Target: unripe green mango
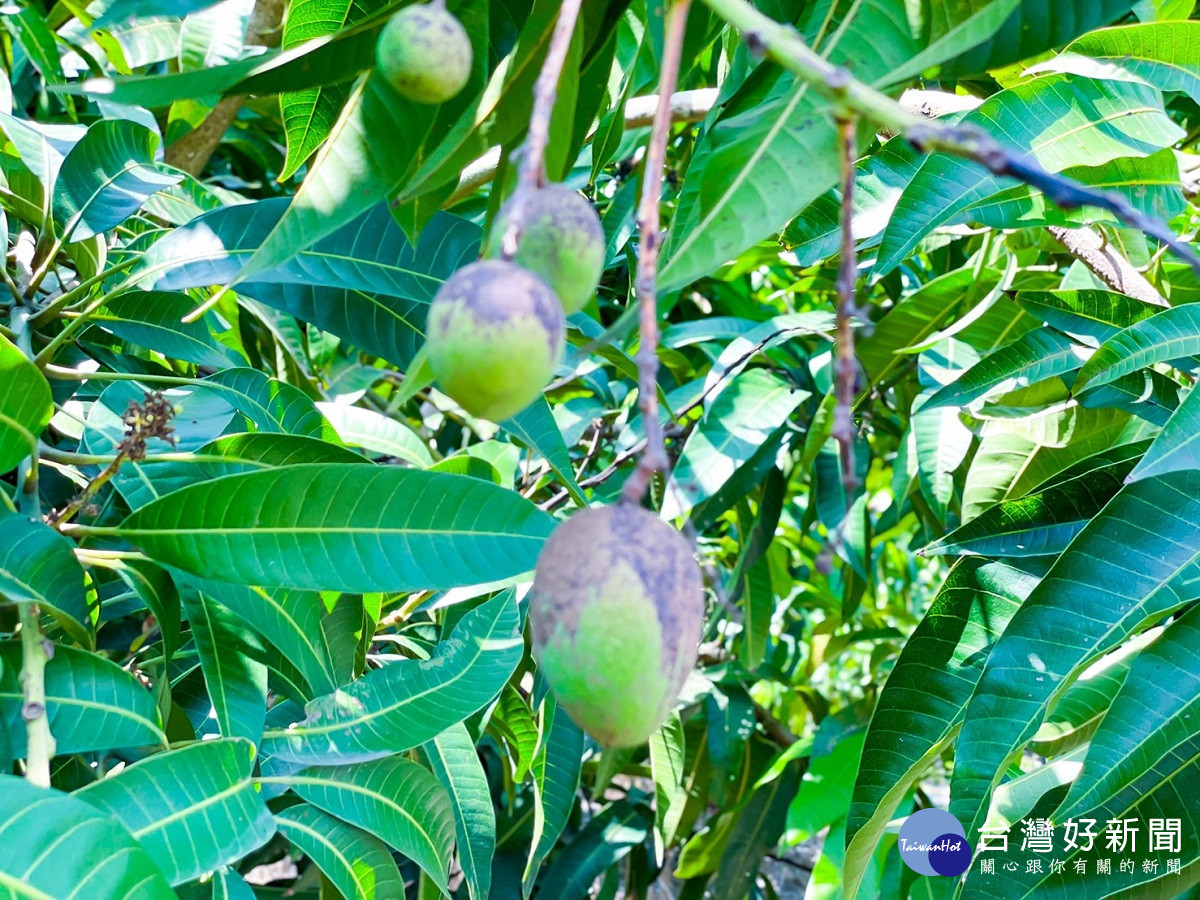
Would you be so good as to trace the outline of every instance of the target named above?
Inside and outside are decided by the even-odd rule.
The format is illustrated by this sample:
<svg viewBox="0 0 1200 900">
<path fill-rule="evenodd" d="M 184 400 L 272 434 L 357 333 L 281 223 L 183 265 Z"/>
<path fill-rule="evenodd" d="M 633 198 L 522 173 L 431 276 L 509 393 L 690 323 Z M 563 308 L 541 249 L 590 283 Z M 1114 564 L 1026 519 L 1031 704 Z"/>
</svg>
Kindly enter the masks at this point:
<svg viewBox="0 0 1200 900">
<path fill-rule="evenodd" d="M 377 69 L 401 95 L 420 103 L 437 104 L 453 98 L 464 88 L 471 74 L 473 54 L 469 36 L 460 22 L 442 6 L 431 4 L 405 7 L 392 17 L 381 32 L 376 48 Z"/>
<path fill-rule="evenodd" d="M 438 291 L 428 313 L 426 346 L 430 365 L 442 390 L 471 414 L 499 422 L 522 410 L 545 389 L 560 361 L 565 343 L 565 321 L 559 301 L 543 281 L 515 264 L 497 260 L 475 262 L 458 270 Z"/>
<path fill-rule="evenodd" d="M 672 527 L 638 505 L 623 503 L 580 511 L 554 531 L 538 557 L 529 610 L 535 658 L 560 703 L 572 719 L 606 747 L 640 746 L 667 719 L 696 660 L 705 613 L 701 572 L 688 542 Z"/>
<path fill-rule="evenodd" d="M 603 269 L 606 251 L 606 242 L 600 220 L 591 203 L 576 192 L 560 184 L 549 184 L 531 193 L 522 207 L 521 216 L 522 221 L 514 261 L 545 280 L 559 297 L 567 315 L 579 311 L 596 292 Z M 511 209 L 506 207 L 498 217 L 489 246 L 489 254 L 499 256 Z"/>
</svg>

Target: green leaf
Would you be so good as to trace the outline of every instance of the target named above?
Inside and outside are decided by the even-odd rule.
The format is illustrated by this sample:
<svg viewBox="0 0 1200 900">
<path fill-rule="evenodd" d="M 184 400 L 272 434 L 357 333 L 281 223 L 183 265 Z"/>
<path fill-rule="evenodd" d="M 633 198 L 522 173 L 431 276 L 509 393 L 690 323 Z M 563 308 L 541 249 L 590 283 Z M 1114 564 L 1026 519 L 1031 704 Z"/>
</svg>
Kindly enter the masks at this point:
<svg viewBox="0 0 1200 900">
<path fill-rule="evenodd" d="M 64 240 L 78 241 L 105 232 L 123 222 L 140 208 L 151 195 L 182 180 L 182 174 L 162 170 L 153 163 L 158 137 L 146 127 L 126 119 L 103 119 L 93 124 L 65 157 L 54 185 L 53 215 L 62 228 L 61 235 Z"/>
<path fill-rule="evenodd" d="M 458 863 L 462 868 L 471 900 L 486 900 L 490 892 L 492 876 L 492 863 L 496 841 L 496 823 L 488 780 L 466 725 L 457 723 L 421 746 L 422 754 L 437 778 L 448 792 L 454 816 Z"/>
<path fill-rule="evenodd" d="M 1103 342 L 1125 328 L 1150 317 L 1160 310 L 1124 294 L 1103 290 L 1089 289 L 1069 291 L 1019 291 L 1016 296 L 1018 303 L 1052 327 L 1070 333 L 1084 335 Z"/>
<path fill-rule="evenodd" d="M 14 468 L 22 459 L 35 451 L 37 438 L 53 414 L 53 402 L 49 386 L 40 372 L 15 345 L 0 334 L 0 383 L 6 387 L 0 394 L 0 472 L 6 472 Z"/>
<path fill-rule="evenodd" d="M 59 791 L 37 787 L 23 779 L 6 774 L 0 775 L 0 834 L 6 850 L 0 859 L 0 885 L 7 895 L 22 900 L 50 900 L 71 895 L 92 897 L 102 900 L 166 900 L 175 896 L 149 853 L 117 821 L 80 800 Z"/>
<path fill-rule="evenodd" d="M 1021 498 L 1002 501 L 922 550 L 922 555 L 971 554 L 994 557 L 1017 557 L 1047 555 L 1058 555 L 1122 487 L 1137 458 L 1121 457 L 1102 467 L 1089 468 L 1075 477 L 1057 479 L 1045 489 Z"/>
<path fill-rule="evenodd" d="M 0 597 L 14 603 L 35 603 L 73 620 L 77 630 L 86 635 L 91 621 L 84 589 L 84 572 L 74 556 L 74 545 L 70 540 L 41 522 L 0 507 Z"/>
<path fill-rule="evenodd" d="M 811 395 L 765 369 L 755 368 L 737 374 L 717 396 L 687 440 L 672 471 L 662 510 L 663 518 L 674 518 L 685 514 L 697 504 L 715 494 L 772 434 L 784 425 L 797 406 Z"/>
<path fill-rule="evenodd" d="M 303 435 L 334 443 L 338 441 L 337 433 L 316 407 L 312 399 L 297 387 L 269 376 L 255 369 L 241 367 L 224 369 L 198 383 L 201 390 L 216 389 L 245 419 L 253 430 Z"/>
<path fill-rule="evenodd" d="M 287 180 L 315 152 L 328 136 L 350 92 L 348 85 L 336 84 L 280 93 L 280 108 L 286 136 L 287 152 L 279 180 Z M 296 47 L 311 39 L 333 34 L 343 27 L 358 24 L 389 4 L 384 0 L 298 0 L 289 6 L 284 24 L 281 46 L 285 49 Z"/>
<path fill-rule="evenodd" d="M 349 616 L 361 618 L 361 610 L 351 597 L 331 597 L 316 592 L 239 586 L 212 580 L 197 580 L 193 583 L 204 593 L 238 616 L 280 651 L 298 670 L 316 694 L 332 693 L 353 675 L 341 661 L 353 656 L 358 634 L 344 628 L 342 607 L 354 607 Z"/>
<path fill-rule="evenodd" d="M 58 644 L 45 669 L 45 686 L 47 715 L 58 753 L 67 754 L 165 745 L 167 741 L 153 695 L 128 672 L 103 657 L 81 649 Z M 7 723 L 12 755 L 19 757 L 25 756 L 25 724 L 22 714 L 24 698 L 20 680 L 22 657 L 19 640 L 0 642 L 0 722 Z"/>
<path fill-rule="evenodd" d="M 852 897 L 871 862 L 878 841 L 912 783 L 934 762 L 961 725 L 968 702 L 983 669 L 987 651 L 1001 634 L 1024 598 L 1033 590 L 1039 579 L 1038 562 L 1030 561 L 1020 567 L 978 558 L 960 559 L 950 571 L 926 615 L 906 643 L 882 691 L 870 722 L 854 789 L 846 830 L 845 891 Z"/>
<path fill-rule="evenodd" d="M 656 861 L 661 865 L 665 857 L 665 851 L 673 845 L 687 795 L 683 782 L 685 762 L 683 725 L 678 714 L 672 713 L 665 723 L 650 737 L 649 744 L 651 771 L 655 786 L 655 847 Z"/>
<path fill-rule="evenodd" d="M 135 511 L 120 525 L 119 533 L 148 552 L 154 558 L 204 577 L 260 586 L 357 592 L 431 590 L 485 583 L 530 571 L 555 521 L 515 493 L 469 477 L 391 467 L 309 464 L 223 477 L 181 489 Z M 353 504 L 338 501 L 345 497 L 358 498 Z"/>
<path fill-rule="evenodd" d="M 440 642 L 429 659 L 400 659 L 372 671 L 334 693 L 308 703 L 305 720 L 282 730 L 268 730 L 263 741 L 263 753 L 294 763 L 341 763 L 370 760 L 404 751 L 424 743 L 489 703 L 504 685 L 524 654 L 512 592 L 506 592 L 465 615 L 447 639 Z"/>
<path fill-rule="evenodd" d="M 1177 471 L 1196 470 L 1200 468 L 1200 392 L 1193 388 L 1167 422 L 1130 475 L 1131 481 Z"/>
<path fill-rule="evenodd" d="M 723 897 L 745 896 L 752 889 L 764 855 L 776 845 L 787 821 L 788 806 L 793 800 L 800 785 L 800 771 L 798 763 L 786 767 L 780 776 L 755 789 L 732 827 L 721 862 L 711 886 L 712 896 Z"/>
<path fill-rule="evenodd" d="M 106 28 L 126 20 L 165 16 L 181 17 L 217 4 L 220 0 L 115 0 L 105 6 L 104 11 L 93 24 L 93 28 Z"/>
<path fill-rule="evenodd" d="M 389 417 L 373 410 L 342 403 L 321 402 L 316 406 L 332 425 L 343 442 L 379 454 L 405 460 L 420 468 L 432 466 L 433 460 L 428 447 L 411 427 L 398 419 Z"/>
<path fill-rule="evenodd" d="M 1200 306 L 1190 304 L 1161 311 L 1150 318 L 1137 322 L 1104 341 L 1080 371 L 1076 379 L 1073 390 L 1077 393 L 1086 385 L 1107 383 L 1146 366 L 1159 362 L 1189 356 L 1200 352 Z"/>
<path fill-rule="evenodd" d="M 539 894 L 550 897 L 586 897 L 594 880 L 646 839 L 648 829 L 640 811 L 630 801 L 620 800 L 603 809 L 559 853 L 538 882 Z"/>
<path fill-rule="evenodd" d="M 307 803 L 300 803 L 275 814 L 280 833 L 295 847 L 310 857 L 344 898 L 351 900 L 372 900 L 402 896 L 404 892 L 403 882 L 398 868 L 387 846 L 376 836 L 346 823 Z"/>
<path fill-rule="evenodd" d="M 265 843 L 275 834 L 275 823 L 252 779 L 254 748 L 250 742 L 236 738 L 205 741 L 147 758 L 76 792 L 74 796 L 120 821 L 153 858 L 172 884 L 181 884 L 225 864 L 231 863 Z"/>
<path fill-rule="evenodd" d="M 309 803 L 376 836 L 418 864 L 444 893 L 448 893 L 447 881 L 450 852 L 454 842 L 454 823 L 450 800 L 445 789 L 430 772 L 411 760 L 394 756 L 352 765 L 307 768 L 294 775 L 280 776 L 276 780 L 291 787 Z"/>
<path fill-rule="evenodd" d="M 1153 86 L 1164 92 L 1183 92 L 1200 103 L 1200 25 L 1194 22 L 1177 21 L 1136 24 L 1104 29 L 1086 34 L 1069 44 L 1063 53 L 1033 67 L 1032 72 L 1050 71 L 1068 72 L 1091 77 L 1122 78 Z"/>
<path fill-rule="evenodd" d="M 1091 739 L 1085 762 L 1056 815 L 1063 819 L 1105 804 L 1144 776 L 1147 772 L 1197 733 L 1195 721 L 1200 700 L 1200 677 L 1193 664 L 1200 646 L 1200 608 L 1193 608 L 1163 630 L 1157 639 L 1134 658 L 1128 674 Z"/>
<path fill-rule="evenodd" d="M 948 385 L 935 393 L 923 406 L 923 411 L 940 407 L 960 407 L 968 405 L 995 392 L 1008 391 L 1028 386 L 1048 378 L 1064 375 L 1080 367 L 1088 351 L 1064 336 L 1048 329 L 1035 329 L 990 353 Z"/>
<path fill-rule="evenodd" d="M 1119 493 L 1080 533 L 1016 614 L 990 654 L 964 721 L 953 775 L 951 811 L 973 834 L 986 811 L 985 799 L 1010 757 L 1035 733 L 1049 705 L 1066 688 L 1077 669 L 1147 625 L 1174 611 L 1189 598 L 1188 586 L 1200 572 L 1200 473 L 1178 472 L 1134 482 Z"/>
<path fill-rule="evenodd" d="M 994 95 L 964 117 L 961 124 L 981 127 L 1001 139 L 1007 147 L 1030 157 L 1052 173 L 1072 165 L 1099 165 L 1121 156 L 1146 155 L 1171 145 L 1181 137 L 1178 127 L 1164 114 L 1160 92 L 1144 85 L 1053 75 L 1046 75 Z M 960 158 L 939 154 L 927 158 L 899 200 L 885 232 L 874 271 L 877 276 L 889 272 L 905 258 L 928 232 L 949 220 L 963 210 L 1015 184 L 1012 179 L 995 177 L 980 165 Z"/>
<path fill-rule="evenodd" d="M 535 796 L 533 836 L 522 882 L 523 896 L 530 896 L 542 864 L 557 843 L 565 828 L 575 804 L 575 798 L 580 782 L 584 742 L 584 733 L 556 704 L 551 694 L 543 699 L 541 716 L 542 742 L 532 768 Z"/>
<path fill-rule="evenodd" d="M 412 362 L 423 339 L 426 308 L 443 281 L 478 254 L 480 227 L 463 219 L 440 212 L 427 223 L 416 246 L 410 243 L 396 224 L 386 205 L 379 204 L 293 256 L 284 264 L 239 282 L 238 291 L 341 337 L 365 351 L 403 367 Z M 283 215 L 288 201 L 280 198 L 220 208 L 176 229 L 152 245 L 135 271 L 144 286 L 175 290 L 230 283 Z"/>
<path fill-rule="evenodd" d="M 212 314 L 190 323 L 180 321 L 195 308 L 196 303 L 184 294 L 158 291 L 128 293 L 111 298 L 102 309 L 92 316 L 90 321 L 124 340 L 158 352 L 167 357 L 219 369 L 245 362 L 244 357 L 217 341 L 209 326 L 215 324 Z"/>
<path fill-rule="evenodd" d="M 523 410 L 504 422 L 502 426 L 528 448 L 540 454 L 566 487 L 574 500 L 582 506 L 587 506 L 587 500 L 577 481 L 566 444 L 548 403 L 543 396 L 539 396 Z"/>
<path fill-rule="evenodd" d="M 262 736 L 267 706 L 267 668 L 260 660 L 263 650 L 245 630 L 236 616 L 211 597 L 194 590 L 181 590 L 181 599 L 187 614 L 192 638 L 199 656 L 204 677 L 221 736 L 246 738 L 257 745 Z"/>
</svg>

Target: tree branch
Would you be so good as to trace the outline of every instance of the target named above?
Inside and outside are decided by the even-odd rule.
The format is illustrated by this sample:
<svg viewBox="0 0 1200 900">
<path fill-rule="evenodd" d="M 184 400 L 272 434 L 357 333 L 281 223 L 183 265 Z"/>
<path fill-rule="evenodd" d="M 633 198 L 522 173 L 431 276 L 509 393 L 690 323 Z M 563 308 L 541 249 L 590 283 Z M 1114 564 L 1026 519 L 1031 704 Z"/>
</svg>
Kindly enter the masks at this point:
<svg viewBox="0 0 1200 900">
<path fill-rule="evenodd" d="M 847 69 L 835 65 L 810 48 L 793 26 L 780 23 L 759 12 L 748 0 L 704 0 L 717 15 L 742 32 L 750 48 L 762 52 L 796 75 L 843 111 L 852 111 L 893 133 L 900 134 L 922 152 L 942 152 L 979 163 L 995 174 L 1010 176 L 1041 190 L 1047 198 L 1064 208 L 1092 206 L 1108 210 L 1124 223 L 1162 242 L 1200 274 L 1200 256 L 1174 234 L 1166 224 L 1133 208 L 1121 194 L 1091 188 L 1047 171 L 1028 153 L 1007 149 L 986 131 L 972 126 L 952 125 L 926 119 L 907 109 L 883 93 L 854 78 Z"/>
<path fill-rule="evenodd" d="M 1128 295 L 1150 305 L 1164 307 L 1170 306 L 1160 292 L 1113 246 L 1106 241 L 1101 234 L 1090 228 L 1065 228 L 1051 225 L 1047 230 L 1057 240 L 1077 259 L 1103 282 L 1115 290 Z"/>
<path fill-rule="evenodd" d="M 658 354 L 657 266 L 660 241 L 660 205 L 666 150 L 671 128 L 671 100 L 677 82 L 689 4 L 689 0 L 673 0 L 667 11 L 658 105 L 646 154 L 638 216 L 638 226 L 640 239 L 636 277 L 636 288 L 639 305 L 639 345 L 636 358 L 639 376 L 638 400 L 646 435 L 646 448 L 622 489 L 622 501 L 639 504 L 656 471 L 664 470 L 668 462 L 662 424 L 659 420 L 657 388 Z"/>
<path fill-rule="evenodd" d="M 841 256 L 837 278 L 836 344 L 835 381 L 836 404 L 832 434 L 840 446 L 841 476 L 847 509 L 852 505 L 858 483 L 854 444 L 856 435 L 853 419 L 853 409 L 857 392 L 858 368 L 854 345 L 853 320 L 857 313 L 854 296 L 858 272 L 853 231 L 853 204 L 857 150 L 857 116 L 849 115 L 839 119 L 838 126 L 841 155 L 840 165 L 842 185 L 841 222 Z"/>
<path fill-rule="evenodd" d="M 247 96 L 239 95 L 221 99 L 201 123 L 165 148 L 163 161 L 196 177 L 201 173 L 245 102 Z M 286 0 L 257 0 L 247 25 L 245 45 L 274 47 L 279 43 L 280 29 Z"/>
</svg>

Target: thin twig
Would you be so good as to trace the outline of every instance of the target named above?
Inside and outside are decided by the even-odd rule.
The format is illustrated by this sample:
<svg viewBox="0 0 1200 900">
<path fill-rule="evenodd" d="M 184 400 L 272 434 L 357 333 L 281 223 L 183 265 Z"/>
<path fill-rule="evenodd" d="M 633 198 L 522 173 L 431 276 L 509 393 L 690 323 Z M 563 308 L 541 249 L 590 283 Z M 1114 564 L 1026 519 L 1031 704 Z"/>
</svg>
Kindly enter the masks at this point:
<svg viewBox="0 0 1200 900">
<path fill-rule="evenodd" d="M 853 201 L 855 176 L 857 116 L 847 115 L 838 120 L 841 157 L 840 164 L 842 185 L 841 224 L 841 256 L 837 279 L 835 390 L 836 402 L 832 435 L 839 444 L 845 502 L 848 509 L 853 502 L 858 483 L 854 444 L 856 435 L 853 419 L 853 411 L 857 392 L 858 370 L 854 344 L 853 321 L 857 311 L 855 305 L 855 287 L 858 273 L 853 232 Z"/>
<path fill-rule="evenodd" d="M 662 425 L 659 419 L 657 391 L 658 354 L 657 265 L 660 242 L 660 205 L 666 150 L 671 128 L 671 99 L 677 82 L 689 4 L 689 0 L 675 0 L 668 8 L 665 26 L 664 46 L 659 88 L 659 101 L 646 154 L 638 216 L 639 244 L 636 283 L 639 306 L 639 345 L 636 358 L 639 375 L 639 403 L 646 435 L 646 448 L 622 489 L 622 500 L 632 503 L 640 503 L 655 473 L 664 469 L 668 463 Z"/>
<path fill-rule="evenodd" d="M 511 260 L 516 254 L 524 208 L 530 195 L 545 183 L 545 155 L 558 86 L 572 39 L 582 0 L 563 0 L 544 63 L 535 84 L 533 106 L 526 140 L 519 153 L 518 181 L 511 202 L 507 223 L 502 242 L 502 259 Z"/>
</svg>

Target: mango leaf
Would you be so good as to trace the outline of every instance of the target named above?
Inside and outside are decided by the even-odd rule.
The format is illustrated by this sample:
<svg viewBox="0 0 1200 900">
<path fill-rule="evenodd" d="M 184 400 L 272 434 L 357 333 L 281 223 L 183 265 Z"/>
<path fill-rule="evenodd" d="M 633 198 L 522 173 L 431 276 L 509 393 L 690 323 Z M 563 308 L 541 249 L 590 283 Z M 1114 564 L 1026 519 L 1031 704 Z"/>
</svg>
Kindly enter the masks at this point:
<svg viewBox="0 0 1200 900">
<path fill-rule="evenodd" d="M 128 672 L 102 657 L 81 649 L 59 644 L 45 668 L 45 684 L 47 715 L 58 753 L 63 754 L 157 746 L 165 746 L 167 742 L 153 695 Z M 19 676 L 22 668 L 20 641 L 6 641 L 0 644 L 0 720 L 7 725 L 12 754 L 17 757 L 25 756 L 25 725 L 22 713 L 24 698 Z"/>
<path fill-rule="evenodd" d="M 1164 114 L 1160 92 L 1142 85 L 1048 74 L 994 95 L 964 117 L 961 124 L 979 126 L 1000 137 L 1009 149 L 1026 154 L 1053 173 L 1072 165 L 1099 165 L 1121 156 L 1147 155 L 1175 143 L 1180 136 L 1178 127 Z M 888 273 L 905 258 L 928 232 L 956 216 L 961 211 L 1015 184 L 1013 179 L 996 177 L 976 163 L 941 154 L 928 157 L 903 193 L 885 231 L 874 270 L 876 276 Z"/>
<path fill-rule="evenodd" d="M 1105 290 L 1087 289 L 1068 291 L 1021 291 L 1016 294 L 1017 303 L 1052 327 L 1066 332 L 1088 336 L 1103 342 L 1122 330 L 1155 314 L 1159 310 L 1127 295 Z"/>
<path fill-rule="evenodd" d="M 1191 664 L 1200 645 L 1200 608 L 1193 608 L 1163 630 L 1157 639 L 1133 659 L 1128 674 L 1092 738 L 1082 770 L 1073 783 L 1058 812 L 1062 819 L 1104 805 L 1139 779 L 1172 750 L 1184 744 L 1198 732 L 1194 723 L 1200 694 L 1196 689 L 1199 678 Z"/>
<path fill-rule="evenodd" d="M 792 385 L 765 369 L 755 367 L 738 374 L 716 398 L 687 440 L 672 471 L 661 514 L 669 519 L 685 514 L 697 504 L 715 494 L 752 455 L 767 438 L 785 424 L 789 417 L 809 393 Z"/>
<path fill-rule="evenodd" d="M 231 863 L 266 843 L 276 831 L 275 823 L 252 779 L 254 744 L 238 738 L 205 741 L 149 757 L 80 790 L 74 796 L 120 821 L 149 853 L 172 884 L 183 884 L 223 864 Z M 156 799 L 147 805 L 147 796 Z"/>
<path fill-rule="evenodd" d="M 389 849 L 378 837 L 344 822 L 307 803 L 300 803 L 276 813 L 275 817 L 280 833 L 295 847 L 311 858 L 342 896 L 351 900 L 373 900 L 402 895 L 404 891 L 402 877 Z"/>
<path fill-rule="evenodd" d="M 342 403 L 319 402 L 316 406 L 331 423 L 343 442 L 379 454 L 405 460 L 420 468 L 432 466 L 433 460 L 428 447 L 410 426 L 400 420 L 386 416 L 373 410 Z"/>
<path fill-rule="evenodd" d="M 1033 72 L 1049 71 L 1068 72 L 1091 77 L 1124 78 L 1153 86 L 1162 91 L 1183 92 L 1200 103 L 1200 30 L 1195 22 L 1177 21 L 1135 24 L 1105 29 L 1084 35 L 1068 45 L 1062 54 L 1031 68 Z"/>
<path fill-rule="evenodd" d="M 358 764 L 307 768 L 294 775 L 278 776 L 274 780 L 290 787 L 311 804 L 378 837 L 420 866 L 444 893 L 448 893 L 447 885 L 449 858 L 454 839 L 453 813 L 448 793 L 431 773 L 416 763 L 398 756 Z"/>
<path fill-rule="evenodd" d="M 195 308 L 196 304 L 184 294 L 158 291 L 128 293 L 111 298 L 101 310 L 91 317 L 91 321 L 125 341 L 156 351 L 167 357 L 219 369 L 244 363 L 246 358 L 216 340 L 210 328 L 214 317 L 209 315 L 190 323 L 180 321 Z"/>
<path fill-rule="evenodd" d="M 972 554 L 994 557 L 1012 557 L 1058 555 L 1122 487 L 1136 460 L 1131 458 L 1121 458 L 1106 466 L 1089 469 L 1076 477 L 1059 479 L 1045 489 L 1021 498 L 1006 500 L 990 508 L 921 551 L 923 555 Z"/>
<path fill-rule="evenodd" d="M 587 500 L 577 481 L 569 452 L 559 427 L 545 398 L 541 395 L 523 410 L 504 422 L 502 426 L 528 448 L 540 454 L 566 487 L 574 500 L 582 506 L 587 506 Z"/>
<path fill-rule="evenodd" d="M 1024 598 L 1033 590 L 1045 565 L 1023 560 L 1019 566 L 968 557 L 955 563 L 922 621 L 906 643 L 882 691 L 869 726 L 848 815 L 846 834 L 845 888 L 852 897 L 870 864 L 878 841 L 912 783 L 930 766 L 957 732 L 991 646 L 1001 634 Z"/>
<path fill-rule="evenodd" d="M 1200 573 L 1200 472 L 1178 472 L 1134 482 L 1119 493 L 1078 535 L 1014 617 L 989 656 L 963 725 L 953 773 L 951 811 L 968 829 L 968 839 L 978 828 L 986 809 L 984 801 L 1009 760 L 1036 731 L 1049 705 L 1062 693 L 1079 667 L 1190 600 L 1188 586 Z"/>
<path fill-rule="evenodd" d="M 454 816 L 457 856 L 472 900 L 485 900 L 489 896 L 496 839 L 496 822 L 488 781 L 473 741 L 465 725 L 458 722 L 421 746 L 421 752 L 434 774 L 448 792 Z"/>
<path fill-rule="evenodd" d="M 660 866 L 664 860 L 666 850 L 673 845 L 676 831 L 686 800 L 686 789 L 683 784 L 685 759 L 683 726 L 678 714 L 672 713 L 664 724 L 650 737 L 649 744 L 651 771 L 655 786 L 655 856 Z"/>
<path fill-rule="evenodd" d="M 327 236 L 291 256 L 286 263 L 243 280 L 237 290 L 264 303 L 342 337 L 367 352 L 403 366 L 411 362 L 423 340 L 425 310 L 441 283 L 461 266 L 477 256 L 481 232 L 479 226 L 450 214 L 437 214 L 426 225 L 416 246 L 408 241 L 384 204 L 377 204 Z M 153 244 L 134 273 L 145 287 L 173 290 L 230 283 L 284 214 L 288 201 L 280 198 L 226 207 L 196 218 Z"/>
<path fill-rule="evenodd" d="M 528 897 L 533 888 L 542 864 L 563 833 L 575 804 L 575 795 L 580 782 L 584 740 L 584 733 L 557 705 L 551 694 L 543 699 L 541 716 L 542 742 L 532 768 L 535 796 L 533 837 L 522 881 L 523 896 Z"/>
<path fill-rule="evenodd" d="M 23 900 L 38 900 L 75 895 L 102 898 L 129 898 L 133 900 L 166 900 L 176 897 L 146 848 L 140 845 L 120 823 L 79 799 L 55 790 L 35 786 L 22 778 L 6 774 L 0 775 L 0 834 L 5 842 L 5 851 L 0 860 L 0 882 L 9 896 Z M 55 847 L 57 852 L 47 854 L 47 847 Z M 68 833 L 72 839 L 61 840 Z"/>
<path fill-rule="evenodd" d="M 197 575 L 258 586 L 358 592 L 430 590 L 490 582 L 531 570 L 555 521 L 521 496 L 470 477 L 389 467 L 310 464 L 227 476 L 187 487 L 152 502 L 131 514 L 117 530 L 155 558 Z M 337 501 L 348 496 L 358 498 L 352 505 Z"/>
<path fill-rule="evenodd" d="M 620 800 L 602 809 L 560 852 L 552 864 L 538 881 L 539 891 L 546 896 L 559 897 L 586 897 L 590 885 L 611 866 L 621 860 L 646 839 L 648 828 L 638 808 L 628 801 Z"/>
<path fill-rule="evenodd" d="M 0 382 L 6 386 L 0 397 L 0 472 L 7 472 L 35 450 L 37 437 L 53 415 L 53 402 L 49 386 L 39 370 L 25 356 L 17 347 L 0 334 Z"/>
<path fill-rule="evenodd" d="M 304 435 L 335 443 L 339 440 L 335 431 L 316 408 L 312 399 L 297 387 L 269 376 L 255 369 L 244 367 L 223 369 L 199 383 L 200 390 L 216 389 L 247 422 L 252 430 Z"/>
<path fill-rule="evenodd" d="M 77 630 L 86 635 L 91 619 L 84 590 L 84 572 L 74 556 L 74 546 L 71 541 L 41 522 L 0 507 L 0 597 L 14 603 L 35 603 L 74 621 Z"/>
<path fill-rule="evenodd" d="M 1073 390 L 1077 393 L 1086 385 L 1107 383 L 1153 363 L 1189 356 L 1200 352 L 1200 307 L 1190 304 L 1161 311 L 1152 317 L 1135 323 L 1104 342 L 1081 369 L 1076 379 Z"/>
<path fill-rule="evenodd" d="M 942 407 L 960 407 L 968 405 L 995 392 L 1006 391 L 1028 386 L 1048 378 L 1064 375 L 1080 367 L 1088 351 L 1059 333 L 1046 329 L 1035 329 L 990 353 L 949 384 L 934 394 L 921 409 L 926 410 Z"/>
<path fill-rule="evenodd" d="M 331 693 L 353 675 L 341 661 L 353 655 L 359 629 L 340 628 L 346 618 L 361 617 L 361 607 L 348 596 L 331 597 L 316 592 L 239 586 L 212 580 L 194 579 L 189 582 L 239 617 L 279 650 L 296 668 L 316 694 Z M 353 606 L 344 616 L 338 610 Z"/>
<path fill-rule="evenodd" d="M 146 127 L 126 119 L 102 119 L 91 126 L 65 157 L 54 185 L 53 216 L 60 225 L 63 240 L 78 241 L 107 231 L 124 221 L 141 207 L 148 197 L 181 180 L 183 175 L 165 171 L 153 163 L 159 137 Z"/>
<path fill-rule="evenodd" d="M 520 661 L 524 648 L 518 631 L 518 616 L 512 593 L 508 591 L 465 615 L 447 639 L 438 644 L 429 660 L 400 659 L 372 671 L 334 693 L 306 704 L 306 719 L 285 729 L 267 730 L 262 751 L 281 760 L 299 763 L 342 763 L 371 760 L 419 746 L 486 705 L 498 693 Z"/>
<path fill-rule="evenodd" d="M 740 896 L 752 889 L 764 855 L 777 844 L 787 822 L 789 805 L 795 797 L 800 784 L 800 767 L 794 763 L 785 767 L 782 774 L 754 790 L 733 825 L 717 872 L 712 884 L 713 896 Z"/>
<path fill-rule="evenodd" d="M 252 634 L 247 634 L 239 619 L 215 600 L 199 591 L 186 589 L 181 591 L 181 600 L 187 613 L 191 636 L 199 657 L 204 678 L 221 735 L 228 738 L 241 737 L 257 744 L 261 738 L 265 721 L 267 705 L 267 668 L 261 661 L 262 649 Z"/>
<path fill-rule="evenodd" d="M 286 137 L 287 151 L 285 162 L 279 176 L 280 181 L 287 180 L 312 155 L 328 136 L 349 94 L 349 86 L 343 83 L 280 93 L 280 109 Z M 359 23 L 390 4 L 384 0 L 298 0 L 289 6 L 284 23 L 281 47 L 290 49 L 312 39 L 336 33 L 342 27 Z"/>
<path fill-rule="evenodd" d="M 1200 392 L 1193 389 L 1171 416 L 1130 475 L 1131 481 L 1175 471 L 1200 469 Z"/>
</svg>

